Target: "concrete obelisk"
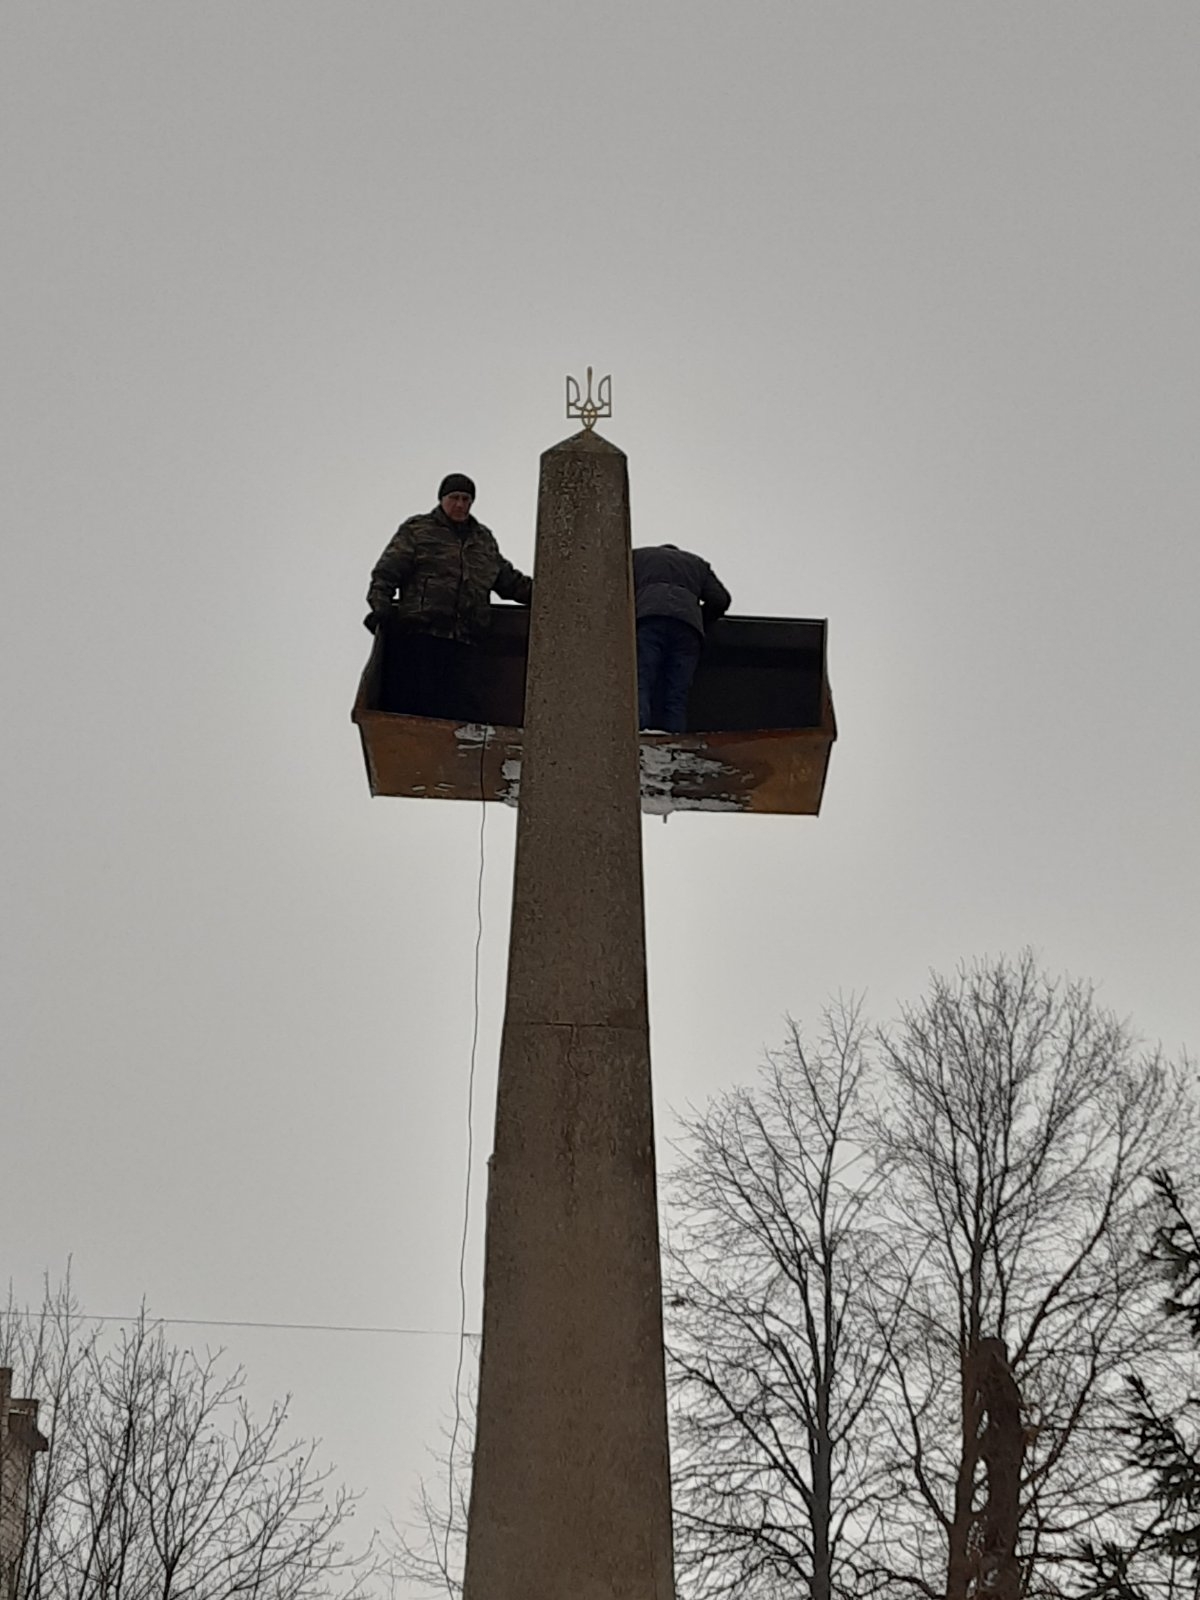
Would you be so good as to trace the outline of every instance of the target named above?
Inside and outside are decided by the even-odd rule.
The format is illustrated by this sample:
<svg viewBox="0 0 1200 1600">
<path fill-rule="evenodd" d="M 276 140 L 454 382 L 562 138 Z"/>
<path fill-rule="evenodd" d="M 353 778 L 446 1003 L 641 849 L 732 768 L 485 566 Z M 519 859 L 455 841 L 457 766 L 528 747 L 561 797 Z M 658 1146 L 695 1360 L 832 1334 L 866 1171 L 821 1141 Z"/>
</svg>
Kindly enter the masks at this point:
<svg viewBox="0 0 1200 1600">
<path fill-rule="evenodd" d="M 587 429 L 542 456 L 506 1010 L 501 1047 L 494 1152 L 490 1170 L 478 1420 L 468 1526 L 464 1600 L 674 1600 L 670 1499 L 646 983 L 628 477 L 624 454 Z"/>
</svg>

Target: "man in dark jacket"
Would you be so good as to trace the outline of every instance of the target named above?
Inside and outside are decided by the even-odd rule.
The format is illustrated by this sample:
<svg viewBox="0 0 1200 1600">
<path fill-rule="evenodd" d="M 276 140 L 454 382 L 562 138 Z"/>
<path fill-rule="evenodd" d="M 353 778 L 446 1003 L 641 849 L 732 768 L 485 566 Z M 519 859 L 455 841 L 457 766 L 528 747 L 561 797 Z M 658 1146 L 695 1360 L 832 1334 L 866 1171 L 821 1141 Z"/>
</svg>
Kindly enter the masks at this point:
<svg viewBox="0 0 1200 1600">
<path fill-rule="evenodd" d="M 727 611 L 732 599 L 704 559 L 670 544 L 635 549 L 632 556 L 636 618 L 640 727 L 669 732 L 682 732 L 686 730 L 688 695 L 701 651 L 705 628 Z"/>
<path fill-rule="evenodd" d="M 393 630 L 390 642 L 398 678 L 404 685 L 405 710 L 425 716 L 456 717 L 465 715 L 463 663 L 470 645 L 480 639 L 488 625 L 490 592 L 528 606 L 532 590 L 532 581 L 502 556 L 492 532 L 471 515 L 476 485 L 464 474 L 450 474 L 440 483 L 437 506 L 402 523 L 375 565 L 367 595 L 370 610 L 364 624 L 373 631 L 388 622 Z"/>
</svg>

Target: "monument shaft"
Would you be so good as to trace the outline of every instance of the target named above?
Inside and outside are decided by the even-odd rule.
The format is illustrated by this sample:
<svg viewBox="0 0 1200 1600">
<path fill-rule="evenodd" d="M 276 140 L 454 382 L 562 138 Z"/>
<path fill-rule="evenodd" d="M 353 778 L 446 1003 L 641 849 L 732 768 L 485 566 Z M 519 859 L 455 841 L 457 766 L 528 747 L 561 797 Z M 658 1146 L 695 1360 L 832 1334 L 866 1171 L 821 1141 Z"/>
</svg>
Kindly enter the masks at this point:
<svg viewBox="0 0 1200 1600">
<path fill-rule="evenodd" d="M 494 1153 L 490 1170 L 478 1421 L 469 1515 L 464 1600 L 673 1600 L 669 1474 L 647 1006 L 627 464 L 621 451 L 586 430 L 542 457 L 506 1012 L 501 1046 Z"/>
</svg>

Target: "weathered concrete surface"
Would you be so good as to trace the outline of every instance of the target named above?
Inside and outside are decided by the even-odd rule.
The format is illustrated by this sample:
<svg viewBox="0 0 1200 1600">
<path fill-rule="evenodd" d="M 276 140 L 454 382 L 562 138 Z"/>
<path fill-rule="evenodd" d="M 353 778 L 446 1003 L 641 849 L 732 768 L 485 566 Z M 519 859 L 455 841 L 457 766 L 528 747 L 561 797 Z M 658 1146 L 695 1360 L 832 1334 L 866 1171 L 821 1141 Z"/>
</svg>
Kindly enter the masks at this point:
<svg viewBox="0 0 1200 1600">
<path fill-rule="evenodd" d="M 621 451 L 585 432 L 545 453 L 542 462 L 507 1001 L 499 1074 L 495 1150 L 490 1170 L 481 1369 L 464 1600 L 673 1600 L 669 1478 L 646 990 L 627 469 Z"/>
</svg>

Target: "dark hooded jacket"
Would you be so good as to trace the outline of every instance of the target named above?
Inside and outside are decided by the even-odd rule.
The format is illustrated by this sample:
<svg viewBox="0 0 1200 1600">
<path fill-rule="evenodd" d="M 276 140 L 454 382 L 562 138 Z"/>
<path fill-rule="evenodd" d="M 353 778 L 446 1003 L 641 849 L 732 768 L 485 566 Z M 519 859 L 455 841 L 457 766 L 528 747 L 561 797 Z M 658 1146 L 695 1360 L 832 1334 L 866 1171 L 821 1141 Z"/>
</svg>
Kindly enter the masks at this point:
<svg viewBox="0 0 1200 1600">
<path fill-rule="evenodd" d="M 446 516 L 439 505 L 428 513 L 416 515 L 403 522 L 374 567 L 367 598 L 373 611 L 384 607 L 399 590 L 393 613 L 404 625 L 418 631 L 466 642 L 477 640 L 488 628 L 490 592 L 528 606 L 533 583 L 502 556 L 492 532 L 472 516 L 459 525 Z"/>
<path fill-rule="evenodd" d="M 716 577 L 708 563 L 699 556 L 671 545 L 635 548 L 632 553 L 636 616 L 638 620 L 654 616 L 672 617 L 686 622 L 703 634 L 705 627 L 727 611 L 731 602 L 730 594 Z"/>
</svg>

